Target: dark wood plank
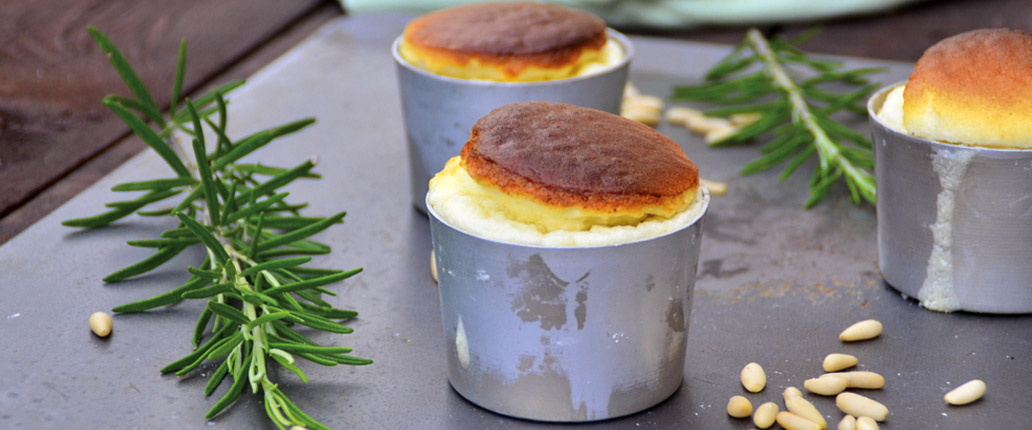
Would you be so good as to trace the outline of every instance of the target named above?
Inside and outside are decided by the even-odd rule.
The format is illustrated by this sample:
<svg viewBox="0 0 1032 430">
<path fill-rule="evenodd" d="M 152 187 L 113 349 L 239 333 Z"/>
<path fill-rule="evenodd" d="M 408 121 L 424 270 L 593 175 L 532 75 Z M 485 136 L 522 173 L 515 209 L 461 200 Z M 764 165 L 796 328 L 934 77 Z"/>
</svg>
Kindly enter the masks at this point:
<svg viewBox="0 0 1032 430">
<path fill-rule="evenodd" d="M 169 100 L 179 42 L 184 38 L 190 39 L 186 90 L 194 89 L 323 3 L 319 0 L 227 0 L 221 1 L 187 0 L 180 1 L 150 0 L 126 1 L 92 0 L 53 2 L 14 0 L 5 2 L 0 11 L 0 218 L 4 216 L 126 134 L 127 128 L 100 106 L 100 99 L 110 93 L 129 94 L 86 30 L 87 25 L 94 24 L 117 44 L 148 86 L 160 92 L 153 95 L 159 105 L 166 106 Z"/>
<path fill-rule="evenodd" d="M 767 33 L 794 35 L 819 25 L 824 29 L 819 36 L 801 45 L 808 52 L 915 62 L 927 47 L 946 37 L 966 31 L 980 28 L 1007 27 L 1032 33 L 1032 3 L 1028 0 L 938 0 L 920 2 L 865 16 L 849 17 L 822 22 L 781 25 L 766 25 L 760 27 Z M 735 44 L 741 41 L 748 26 L 728 26 L 670 31 L 659 31 L 643 29 L 628 29 L 629 33 L 718 43 Z"/>
<path fill-rule="evenodd" d="M 1005 27 L 1032 33 L 1032 3 L 1028 0 L 945 0 L 922 2 L 888 14 L 864 17 L 833 22 L 824 25 L 824 31 L 817 37 L 802 45 L 803 49 L 813 52 L 915 62 L 929 46 L 947 37 L 974 29 Z M 809 27 L 797 25 L 783 29 L 788 34 L 798 33 Z"/>
<path fill-rule="evenodd" d="M 130 136 L 118 141 L 81 165 L 4 217 L 0 217 L 0 244 L 4 243 L 40 219 L 147 147 L 136 136 Z M 340 7 L 331 2 L 325 2 L 290 26 L 282 30 L 276 37 L 224 71 L 203 83 L 205 89 L 233 79 L 246 78 L 309 36 L 320 26 L 341 14 Z M 113 115 L 103 111 L 103 115 Z"/>
</svg>

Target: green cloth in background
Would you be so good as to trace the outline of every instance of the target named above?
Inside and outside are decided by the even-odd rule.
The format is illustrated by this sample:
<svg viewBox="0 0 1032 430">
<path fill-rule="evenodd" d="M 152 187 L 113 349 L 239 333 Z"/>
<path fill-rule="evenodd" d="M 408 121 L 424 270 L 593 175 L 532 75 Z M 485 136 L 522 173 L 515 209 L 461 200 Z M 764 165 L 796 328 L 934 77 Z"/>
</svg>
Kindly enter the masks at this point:
<svg viewBox="0 0 1032 430">
<path fill-rule="evenodd" d="M 547 2 L 585 10 L 601 17 L 610 25 L 620 27 L 645 27 L 667 29 L 681 29 L 704 25 L 751 25 L 823 20 L 830 18 L 873 13 L 920 0 L 595 0 L 551 0 Z M 340 0 L 343 7 L 349 14 L 376 11 L 400 11 L 420 13 L 445 7 L 475 2 L 471 0 Z"/>
</svg>

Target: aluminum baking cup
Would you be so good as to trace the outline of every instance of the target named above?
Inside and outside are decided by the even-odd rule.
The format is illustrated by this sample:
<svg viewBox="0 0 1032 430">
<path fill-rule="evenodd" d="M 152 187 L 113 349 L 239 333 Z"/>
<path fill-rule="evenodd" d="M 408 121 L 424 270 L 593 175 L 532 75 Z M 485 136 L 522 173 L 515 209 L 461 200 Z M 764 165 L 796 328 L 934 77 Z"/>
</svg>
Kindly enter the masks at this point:
<svg viewBox="0 0 1032 430">
<path fill-rule="evenodd" d="M 420 212 L 425 212 L 424 198 L 428 190 L 428 183 L 434 174 L 442 169 L 448 159 L 459 154 L 475 122 L 495 108 L 510 103 L 524 101 L 541 101 L 558 102 L 597 109 L 618 115 L 633 49 L 628 39 L 614 30 L 607 29 L 608 41 L 618 43 L 623 49 L 624 57 L 619 63 L 595 73 L 565 79 L 530 82 L 499 82 L 457 79 L 433 74 L 411 65 L 400 56 L 398 47 L 403 37 L 398 36 L 391 48 L 397 69 L 409 154 L 413 204 Z"/>
<path fill-rule="evenodd" d="M 1032 313 L 1032 151 L 961 146 L 913 137 L 888 127 L 876 115 L 890 90 L 903 82 L 878 91 L 868 102 L 874 140 L 875 167 L 878 190 L 877 212 L 879 263 L 882 274 L 887 283 L 906 295 L 915 297 L 930 309 L 944 311 L 960 310 L 993 313 Z"/>
<path fill-rule="evenodd" d="M 429 215 L 438 275 L 450 383 L 459 394 L 477 405 L 505 415 L 541 421 L 590 421 L 618 417 L 647 409 L 672 395 L 681 384 L 685 360 L 685 346 L 699 252 L 702 221 L 710 196 L 704 190 L 702 208 L 690 225 L 663 236 L 615 246 L 580 248 L 548 248 L 502 243 L 469 235 L 442 221 L 430 207 Z"/>
</svg>

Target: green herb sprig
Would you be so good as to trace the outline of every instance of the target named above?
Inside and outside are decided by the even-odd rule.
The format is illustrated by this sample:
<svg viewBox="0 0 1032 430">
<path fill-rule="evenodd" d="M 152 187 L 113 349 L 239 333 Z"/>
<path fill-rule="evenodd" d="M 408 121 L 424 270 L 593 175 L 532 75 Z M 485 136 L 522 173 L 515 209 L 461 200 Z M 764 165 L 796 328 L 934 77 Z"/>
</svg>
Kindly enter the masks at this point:
<svg viewBox="0 0 1032 430">
<path fill-rule="evenodd" d="M 842 69 L 841 63 L 810 58 L 794 45 L 816 33 L 809 32 L 791 40 L 777 38 L 769 41 L 757 29 L 749 29 L 745 38 L 732 52 L 709 70 L 705 77 L 707 83 L 695 86 L 679 86 L 674 88 L 672 100 L 694 100 L 734 106 L 706 112 L 707 116 L 724 117 L 741 113 L 760 113 L 760 119 L 711 144 L 721 146 L 747 142 L 770 131 L 774 138 L 760 149 L 764 156 L 746 165 L 741 174 L 751 174 L 767 170 L 787 162 L 780 176 L 783 181 L 816 153 L 819 163 L 810 180 L 810 197 L 804 207 L 809 208 L 818 203 L 837 180 L 843 179 L 849 189 L 851 200 L 858 205 L 865 200 L 872 203 L 876 201 L 875 181 L 871 171 L 873 167 L 872 145 L 867 138 L 832 119 L 831 115 L 844 109 L 865 116 L 864 99 L 879 85 L 869 83 L 864 76 L 886 70 L 881 68 Z M 841 94 L 823 90 L 822 86 L 829 83 L 849 84 L 860 88 Z M 807 78 L 794 79 L 799 73 L 793 73 L 792 66 L 808 69 Z"/>
<path fill-rule="evenodd" d="M 218 363 L 203 393 L 210 396 L 227 377 L 232 385 L 204 416 L 210 420 L 231 405 L 245 389 L 262 394 L 267 415 L 280 429 L 297 425 L 312 429 L 327 429 L 293 403 L 271 378 L 269 365 L 274 362 L 296 374 L 303 383 L 308 379 L 296 362 L 297 357 L 325 366 L 370 364 L 371 360 L 350 356 L 351 348 L 320 345 L 295 328 L 299 326 L 332 333 L 352 333 L 352 329 L 334 320 L 347 320 L 358 316 L 356 311 L 334 308 L 321 297 L 334 294 L 323 287 L 360 273 L 361 268 L 347 271 L 307 267 L 312 255 L 327 254 L 332 248 L 307 238 L 343 221 L 345 211 L 328 217 L 304 217 L 298 212 L 307 205 L 287 203 L 288 193 L 278 190 L 300 178 L 317 178 L 310 160 L 292 168 L 242 163 L 238 160 L 282 136 L 297 132 L 315 121 L 306 118 L 233 141 L 227 134 L 226 94 L 244 82 L 234 81 L 193 100 L 180 100 L 186 61 L 186 41 L 180 45 L 169 117 L 164 117 L 135 72 L 112 42 L 93 26 L 88 30 L 135 97 L 108 96 L 102 101 L 169 165 L 175 177 L 119 184 L 111 188 L 117 192 L 145 192 L 141 197 L 105 204 L 111 210 L 94 216 L 63 221 L 67 227 L 100 228 L 129 215 L 174 217 L 179 224 L 154 239 L 128 241 L 130 246 L 156 249 L 153 255 L 103 278 L 106 282 L 116 282 L 151 271 L 193 245 L 204 246 L 207 256 L 199 265 L 185 268 L 192 275 L 186 283 L 156 297 L 117 306 L 112 311 L 125 313 L 140 312 L 188 299 L 208 300 L 192 332 L 193 352 L 161 369 L 161 373 L 189 374 L 206 362 Z M 204 125 L 218 138 L 210 152 L 205 141 Z M 186 135 L 192 144 L 184 148 L 176 131 Z M 167 201 L 163 209 L 144 210 Z"/>
</svg>

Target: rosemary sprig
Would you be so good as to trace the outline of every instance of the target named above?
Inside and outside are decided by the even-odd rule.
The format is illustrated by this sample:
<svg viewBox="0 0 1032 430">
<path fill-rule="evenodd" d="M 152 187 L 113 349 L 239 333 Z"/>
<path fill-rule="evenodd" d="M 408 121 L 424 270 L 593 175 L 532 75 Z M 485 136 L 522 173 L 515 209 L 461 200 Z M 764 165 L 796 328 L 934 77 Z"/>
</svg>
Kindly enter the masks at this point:
<svg viewBox="0 0 1032 430">
<path fill-rule="evenodd" d="M 299 426 L 311 429 L 327 429 L 296 406 L 271 378 L 269 365 L 275 361 L 307 383 L 307 377 L 295 361 L 299 357 L 325 366 L 370 364 L 371 360 L 350 356 L 351 348 L 320 345 L 290 326 L 302 326 L 333 333 L 352 333 L 352 329 L 336 321 L 357 317 L 355 311 L 334 308 L 320 297 L 329 291 L 323 287 L 361 272 L 305 267 L 312 255 L 330 253 L 330 247 L 307 238 L 343 221 L 344 212 L 328 217 L 303 217 L 298 211 L 305 206 L 286 202 L 287 193 L 277 191 L 298 178 L 318 178 L 309 160 L 293 168 L 237 163 L 239 159 L 285 135 L 297 132 L 315 121 L 307 118 L 233 141 L 227 137 L 226 94 L 243 83 L 236 81 L 194 99 L 180 99 L 186 58 L 185 40 L 180 46 L 169 117 L 163 117 L 150 94 L 113 42 L 92 26 L 88 30 L 136 98 L 109 96 L 102 101 L 169 165 L 176 177 L 118 184 L 111 189 L 120 192 L 145 192 L 141 197 L 105 204 L 111 210 L 94 216 L 63 221 L 69 227 L 100 228 L 133 213 L 143 216 L 172 216 L 179 224 L 155 239 L 128 241 L 131 246 L 155 248 L 155 254 L 103 278 L 112 283 L 148 272 L 165 263 L 189 247 L 200 244 L 206 248 L 206 258 L 196 267 L 186 267 L 192 276 L 185 284 L 152 298 L 116 306 L 114 312 L 141 312 L 188 299 L 208 300 L 192 332 L 193 352 L 161 369 L 162 373 L 188 374 L 208 361 L 218 363 L 203 393 L 210 396 L 227 377 L 232 385 L 204 416 L 210 420 L 229 407 L 248 386 L 252 393 L 262 392 L 267 416 L 280 428 Z M 205 140 L 204 125 L 218 138 L 211 153 Z M 190 137 L 191 145 L 184 147 L 177 131 Z M 163 209 L 143 210 L 167 201 Z"/>
<path fill-rule="evenodd" d="M 875 203 L 876 195 L 871 144 L 866 137 L 831 119 L 831 115 L 844 109 L 862 115 L 867 114 L 862 103 L 877 86 L 866 81 L 866 75 L 885 71 L 881 68 L 842 70 L 842 64 L 835 62 L 812 59 L 795 47 L 798 42 L 813 35 L 808 33 L 789 41 L 778 38 L 768 41 L 757 29 L 749 29 L 745 39 L 732 52 L 709 70 L 705 77 L 708 82 L 700 85 L 674 87 L 673 100 L 697 100 L 732 106 L 707 112 L 709 116 L 723 117 L 739 113 L 760 113 L 759 119 L 716 142 L 712 146 L 743 143 L 770 132 L 774 138 L 760 149 L 764 156 L 746 165 L 742 170 L 743 175 L 767 170 L 787 162 L 780 176 L 783 181 L 816 153 L 819 161 L 810 181 L 810 197 L 805 206 L 810 208 L 820 201 L 836 180 L 843 179 L 849 189 L 851 200 L 858 205 L 864 200 Z M 819 87 L 828 83 L 848 84 L 859 88 L 842 94 L 825 91 Z M 809 69 L 808 78 L 795 78 L 791 65 Z"/>
</svg>

